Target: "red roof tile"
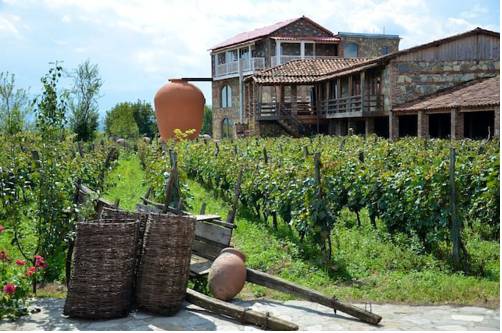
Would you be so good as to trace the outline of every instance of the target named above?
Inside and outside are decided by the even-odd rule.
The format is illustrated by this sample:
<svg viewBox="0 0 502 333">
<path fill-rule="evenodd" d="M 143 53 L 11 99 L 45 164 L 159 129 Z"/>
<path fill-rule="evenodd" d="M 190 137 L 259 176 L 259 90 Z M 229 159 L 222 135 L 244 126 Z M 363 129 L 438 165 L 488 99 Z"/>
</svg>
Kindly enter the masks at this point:
<svg viewBox="0 0 502 333">
<path fill-rule="evenodd" d="M 317 78 L 332 72 L 339 71 L 358 63 L 367 61 L 367 58 L 313 58 L 315 59 L 293 60 L 285 64 L 261 71 L 250 77 L 249 79 L 254 79 L 258 84 L 302 83 L 306 84 L 315 82 Z"/>
<path fill-rule="evenodd" d="M 338 41 L 340 38 L 335 36 L 333 33 L 307 17 L 304 16 L 297 18 L 295 18 L 279 22 L 272 25 L 256 29 L 251 31 L 240 33 L 227 40 L 212 47 L 210 50 L 214 50 L 237 44 L 249 41 L 267 36 L 280 29 L 298 20 L 302 19 L 306 20 L 312 24 L 332 35 L 332 37 L 324 37 L 327 38 L 333 38 Z"/>
<path fill-rule="evenodd" d="M 403 104 L 394 108 L 393 111 L 401 112 L 412 111 L 442 109 L 448 109 L 462 107 L 474 107 L 493 106 L 500 105 L 500 77 L 496 76 L 491 78 L 479 80 L 471 81 L 442 91 L 419 99 L 415 101 Z"/>
</svg>

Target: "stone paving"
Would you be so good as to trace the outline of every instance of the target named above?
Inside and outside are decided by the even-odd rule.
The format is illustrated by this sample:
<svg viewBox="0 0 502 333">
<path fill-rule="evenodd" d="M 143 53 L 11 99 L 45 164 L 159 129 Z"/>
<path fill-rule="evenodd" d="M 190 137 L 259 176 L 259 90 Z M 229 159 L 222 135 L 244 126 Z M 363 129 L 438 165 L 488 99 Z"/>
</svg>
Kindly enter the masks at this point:
<svg viewBox="0 0 502 333">
<path fill-rule="evenodd" d="M 372 306 L 372 310 L 384 318 L 379 326 L 367 325 L 340 313 L 335 315 L 332 310 L 321 305 L 305 301 L 289 301 L 283 302 L 268 300 L 258 300 L 254 301 L 238 301 L 234 303 L 257 310 L 267 311 L 280 318 L 291 321 L 299 325 L 300 330 L 440 330 L 493 330 L 500 331 L 500 311 L 478 307 L 464 306 L 417 306 L 384 304 Z M 38 299 L 32 305 L 41 308 L 40 312 L 21 319 L 15 322 L 0 321 L 0 330 L 94 330 L 98 331 L 109 330 L 117 330 L 121 331 L 130 330 L 140 331 L 155 330 L 241 330 L 250 331 L 261 329 L 251 325 L 243 325 L 233 320 L 210 313 L 203 309 L 187 303 L 184 309 L 175 316 L 169 317 L 156 316 L 140 312 L 134 312 L 125 318 L 103 321 L 89 321 L 69 319 L 62 315 L 64 300 L 60 299 Z"/>
</svg>

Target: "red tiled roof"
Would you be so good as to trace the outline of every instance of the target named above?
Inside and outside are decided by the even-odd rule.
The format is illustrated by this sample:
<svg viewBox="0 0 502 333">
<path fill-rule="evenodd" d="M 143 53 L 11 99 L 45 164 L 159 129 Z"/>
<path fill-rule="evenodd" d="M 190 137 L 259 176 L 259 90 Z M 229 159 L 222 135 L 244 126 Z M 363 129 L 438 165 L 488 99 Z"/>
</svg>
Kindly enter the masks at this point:
<svg viewBox="0 0 502 333">
<path fill-rule="evenodd" d="M 319 77 L 323 75 L 344 69 L 358 63 L 367 61 L 367 58 L 313 58 L 315 59 L 293 60 L 285 64 L 261 71 L 250 77 L 247 79 L 254 79 L 257 83 L 262 84 L 301 83 L 305 84 L 312 83 Z"/>
<path fill-rule="evenodd" d="M 493 106 L 500 105 L 500 77 L 496 76 L 491 78 L 479 80 L 471 81 L 442 91 L 419 99 L 415 101 L 403 104 L 394 108 L 393 111 L 401 112 L 412 111 L 442 109 L 448 109 L 462 107 L 474 107 Z"/>
<path fill-rule="evenodd" d="M 304 19 L 316 26 L 320 29 L 325 31 L 333 35 L 333 38 L 339 38 L 334 36 L 334 34 L 325 28 L 308 18 L 304 16 L 300 17 L 291 19 L 279 22 L 272 25 L 256 29 L 251 31 L 240 33 L 212 47 L 210 50 L 214 50 L 233 45 L 256 39 L 267 36 L 280 29 L 300 19 Z"/>
<path fill-rule="evenodd" d="M 275 36 L 270 38 L 277 40 L 305 40 L 309 41 L 328 42 L 340 42 L 341 40 L 340 38 L 335 36 L 331 37 L 322 36 L 302 37 L 285 37 Z"/>
</svg>

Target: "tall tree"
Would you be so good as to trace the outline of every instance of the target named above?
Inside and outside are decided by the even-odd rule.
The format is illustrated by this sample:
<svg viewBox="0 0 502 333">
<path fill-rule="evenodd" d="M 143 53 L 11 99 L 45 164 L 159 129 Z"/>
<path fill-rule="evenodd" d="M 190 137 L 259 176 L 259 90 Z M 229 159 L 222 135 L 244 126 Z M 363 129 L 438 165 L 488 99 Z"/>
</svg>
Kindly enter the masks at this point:
<svg viewBox="0 0 502 333">
<path fill-rule="evenodd" d="M 74 81 L 69 105 L 71 110 L 70 123 L 71 128 L 77 135 L 78 140 L 88 141 L 93 139 L 97 128 L 99 115 L 98 110 L 98 105 L 97 101 L 99 97 L 99 92 L 103 83 L 100 77 L 97 64 L 92 64 L 87 60 L 78 66 L 73 72 L 71 76 Z"/>
<path fill-rule="evenodd" d="M 31 112 L 32 106 L 30 102 L 27 89 L 15 89 L 15 75 L 8 72 L 0 72 L 0 131 L 8 135 L 12 135 L 24 129 L 26 125 L 26 117 Z"/>
<path fill-rule="evenodd" d="M 204 108 L 203 123 L 201 131 L 201 134 L 205 134 L 212 135 L 212 108 L 206 105 Z"/>
</svg>

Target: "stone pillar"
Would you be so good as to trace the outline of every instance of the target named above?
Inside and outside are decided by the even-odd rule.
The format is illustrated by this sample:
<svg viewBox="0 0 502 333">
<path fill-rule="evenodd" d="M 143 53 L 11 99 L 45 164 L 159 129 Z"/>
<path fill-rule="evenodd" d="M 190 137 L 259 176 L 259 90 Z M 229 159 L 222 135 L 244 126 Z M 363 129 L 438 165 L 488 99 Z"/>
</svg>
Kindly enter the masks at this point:
<svg viewBox="0 0 502 333">
<path fill-rule="evenodd" d="M 500 135 L 500 107 L 498 106 L 497 105 L 494 109 L 494 135 L 495 137 L 499 137 Z"/>
<path fill-rule="evenodd" d="M 389 138 L 391 141 L 399 137 L 399 119 L 396 114 L 392 111 L 390 111 L 389 114 Z"/>
<path fill-rule="evenodd" d="M 373 134 L 375 131 L 375 119 L 371 117 L 369 117 L 365 119 L 365 135 L 367 136 Z"/>
<path fill-rule="evenodd" d="M 450 133 L 451 139 L 461 139 L 463 138 L 464 128 L 464 118 L 463 113 L 460 112 L 460 109 L 453 109 L 450 113 L 450 125 L 451 123 Z"/>
<path fill-rule="evenodd" d="M 418 112 L 417 117 L 417 136 L 420 138 L 425 138 L 425 139 L 429 138 L 429 116 L 423 110 Z"/>
</svg>

